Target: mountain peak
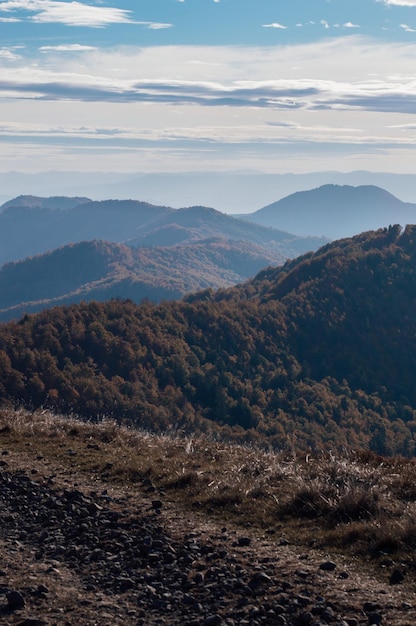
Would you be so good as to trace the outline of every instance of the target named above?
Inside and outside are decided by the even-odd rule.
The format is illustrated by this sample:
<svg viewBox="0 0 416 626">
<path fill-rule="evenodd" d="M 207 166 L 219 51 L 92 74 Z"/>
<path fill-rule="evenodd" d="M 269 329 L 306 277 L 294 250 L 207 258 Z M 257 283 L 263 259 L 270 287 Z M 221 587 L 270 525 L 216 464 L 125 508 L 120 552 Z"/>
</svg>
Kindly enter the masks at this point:
<svg viewBox="0 0 416 626">
<path fill-rule="evenodd" d="M 314 189 L 296 192 L 249 215 L 239 216 L 262 225 L 284 230 L 299 235 L 327 236 L 333 240 L 353 236 L 361 232 L 382 228 L 398 222 L 404 224 L 416 222 L 416 205 L 403 202 L 387 191 L 375 185 L 363 185 L 355 187 L 348 185 L 325 184 Z"/>
</svg>

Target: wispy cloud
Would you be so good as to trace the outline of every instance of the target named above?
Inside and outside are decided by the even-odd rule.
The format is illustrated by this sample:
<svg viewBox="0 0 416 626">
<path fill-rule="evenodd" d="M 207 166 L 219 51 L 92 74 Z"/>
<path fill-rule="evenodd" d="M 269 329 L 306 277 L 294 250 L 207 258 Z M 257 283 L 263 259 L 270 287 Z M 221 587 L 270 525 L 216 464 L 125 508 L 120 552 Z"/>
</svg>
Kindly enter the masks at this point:
<svg viewBox="0 0 416 626">
<path fill-rule="evenodd" d="M 407 32 L 415 33 L 416 31 L 416 29 L 410 27 L 409 25 L 405 24 L 400 24 L 400 28 L 401 28 Z"/>
<path fill-rule="evenodd" d="M 12 97 L 21 100 L 121 103 L 133 103 L 237 109 L 260 109 L 274 111 L 365 111 L 416 114 L 416 82 L 413 71 L 414 50 L 411 46 L 388 45 L 370 54 L 359 38 L 350 37 L 342 41 L 330 39 L 323 44 L 262 49 L 254 48 L 228 50 L 181 47 L 136 49 L 129 48 L 105 53 L 92 47 L 79 44 L 62 44 L 55 46 L 43 46 L 40 51 L 49 53 L 47 62 L 43 67 L 41 55 L 35 67 L 7 68 L 6 62 L 0 76 L 0 99 Z M 350 63 L 339 79 L 338 55 L 348 51 Z M 12 59 L 16 51 L 5 49 L 0 56 L 5 60 Z M 69 54 L 68 64 L 64 66 L 63 55 L 58 54 L 54 70 L 53 52 Z M 275 74 L 282 78 L 269 80 Z M 153 72 L 153 78 L 149 77 L 149 67 Z M 399 66 L 403 74 L 396 74 Z M 385 71 L 380 75 L 380 66 Z M 254 76 L 249 81 L 246 76 Z M 80 62 L 75 61 L 81 55 Z"/>
<path fill-rule="evenodd" d="M 284 30 L 288 28 L 287 27 L 279 23 L 271 23 L 269 24 L 263 24 L 262 27 L 265 28 L 284 29 Z"/>
<path fill-rule="evenodd" d="M 0 80 L 0 95 L 7 97 L 13 94 L 14 98 L 56 101 L 63 100 L 68 101 L 122 103 L 158 103 L 174 105 L 196 105 L 204 107 L 228 107 L 239 108 L 246 107 L 275 110 L 358 110 L 409 113 L 416 114 L 416 86 L 414 82 L 398 84 L 385 81 L 374 81 L 370 83 L 350 83 L 307 79 L 267 81 L 237 81 L 227 84 L 193 81 L 141 81 L 133 82 L 89 77 L 89 80 L 81 80 L 74 75 L 66 78 L 44 80 L 30 81 L 14 80 L 11 75 L 8 80 Z"/>
<path fill-rule="evenodd" d="M 15 52 L 20 48 L 18 47 L 9 47 L 11 48 L 3 47 L 5 48 L 0 48 L 0 58 L 3 59 L 10 61 L 15 61 L 21 58 L 21 56 Z"/>
<path fill-rule="evenodd" d="M 173 27 L 173 24 L 167 23 L 150 22 L 146 22 L 140 21 L 142 22 L 135 22 L 138 24 L 146 26 L 150 29 L 152 30 L 156 30 L 165 29 Z"/>
<path fill-rule="evenodd" d="M 46 46 L 42 46 L 38 49 L 42 52 L 56 51 L 59 52 L 81 52 L 93 50 L 97 49 L 93 46 L 84 45 L 80 44 L 59 44 L 61 45 L 52 46 L 48 45 Z"/>
<path fill-rule="evenodd" d="M 377 0 L 377 2 L 381 2 L 386 5 L 389 6 L 413 7 L 416 7 L 416 0 Z"/>
<path fill-rule="evenodd" d="M 112 7 L 96 6 L 89 5 L 75 0 L 69 2 L 65 2 L 57 0 L 5 0 L 0 5 L 0 12 L 17 14 L 17 18 L 14 14 L 11 18 L 1 18 L 4 20 L 21 20 L 28 19 L 31 21 L 41 23 L 59 23 L 71 26 L 83 26 L 99 28 L 116 23 L 132 23 L 131 14 L 131 10 L 120 9 Z"/>
</svg>

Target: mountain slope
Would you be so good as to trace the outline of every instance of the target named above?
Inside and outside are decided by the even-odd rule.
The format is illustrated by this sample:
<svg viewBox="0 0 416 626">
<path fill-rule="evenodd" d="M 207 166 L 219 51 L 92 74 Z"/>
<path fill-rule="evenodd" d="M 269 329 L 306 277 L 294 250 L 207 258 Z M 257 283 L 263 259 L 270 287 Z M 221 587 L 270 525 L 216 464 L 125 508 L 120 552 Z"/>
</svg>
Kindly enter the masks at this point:
<svg viewBox="0 0 416 626">
<path fill-rule="evenodd" d="M 302 238 L 261 226 L 255 226 L 208 208 L 200 207 L 179 210 L 156 206 L 143 202 L 128 200 L 119 201 L 83 202 L 65 210 L 58 208 L 44 208 L 45 199 L 39 200 L 40 207 L 36 207 L 36 199 L 30 198 L 30 202 L 24 197 L 11 202 L 0 213 L 0 264 L 43 253 L 68 244 L 97 239 L 118 243 L 125 242 L 133 246 L 153 245 L 162 246 L 191 242 L 209 237 L 218 237 L 249 242 L 253 244 L 266 246 L 288 257 L 292 257 L 306 250 L 315 249 L 327 241 L 322 238 Z"/>
<path fill-rule="evenodd" d="M 0 327 L 0 398 L 24 401 L 34 406 L 49 405 L 92 417 L 107 415 L 130 420 L 139 426 L 154 429 L 214 430 L 231 437 L 266 442 L 279 448 L 369 447 L 377 452 L 411 454 L 416 450 L 416 391 L 414 385 L 416 355 L 416 227 L 410 226 L 402 233 L 399 226 L 332 243 L 279 268 L 262 271 L 255 279 L 233 289 L 197 294 L 181 302 L 137 306 L 130 302 L 91 303 L 52 309 Z"/>
<path fill-rule="evenodd" d="M 157 207 L 144 203 L 126 200 L 118 201 L 86 202 L 75 206 L 71 209 L 63 210 L 56 208 L 34 208 L 12 204 L 0 213 L 0 265 L 8 261 L 17 260 L 48 251 L 72 243 L 88 240 L 101 239 L 117 242 L 128 238 L 134 229 L 145 224 L 151 224 L 158 215 L 175 210 L 164 207 Z"/>
<path fill-rule="evenodd" d="M 6 263 L 0 270 L 0 321 L 19 317 L 24 313 L 32 313 L 53 305 L 74 303 L 93 299 L 101 301 L 114 297 L 129 298 L 138 303 L 147 298 L 155 302 L 165 299 L 177 299 L 188 293 L 202 289 L 232 286 L 254 275 L 267 265 L 282 263 L 285 259 L 282 254 L 244 242 L 230 242 L 220 239 L 202 241 L 192 244 L 167 248 L 133 248 L 119 244 L 99 241 L 70 244 L 51 252 L 18 262 Z"/>
<path fill-rule="evenodd" d="M 325 185 L 315 189 L 294 193 L 253 213 L 239 216 L 255 223 L 292 232 L 300 236 L 305 234 L 317 236 L 324 236 L 334 239 L 352 236 L 361 232 L 388 226 L 397 223 L 405 224 L 416 222 L 416 204 L 405 203 L 383 189 L 372 185 L 354 187 L 345 185 Z"/>
</svg>

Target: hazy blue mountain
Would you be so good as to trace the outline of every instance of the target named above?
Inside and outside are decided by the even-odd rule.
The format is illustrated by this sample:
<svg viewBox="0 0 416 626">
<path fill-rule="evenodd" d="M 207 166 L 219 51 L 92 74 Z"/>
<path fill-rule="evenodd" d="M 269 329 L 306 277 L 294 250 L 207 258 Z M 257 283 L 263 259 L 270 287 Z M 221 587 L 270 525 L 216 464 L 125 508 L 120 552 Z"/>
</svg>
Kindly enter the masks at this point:
<svg viewBox="0 0 416 626">
<path fill-rule="evenodd" d="M 21 259 L 46 252 L 70 243 L 98 239 L 120 242 L 129 238 L 135 230 L 146 224 L 149 229 L 159 215 L 176 211 L 166 207 L 158 207 L 142 202 L 127 200 L 112 200 L 97 202 L 91 201 L 79 204 L 64 211 L 58 208 L 29 207 L 14 201 L 9 202 L 7 207 L 0 211 L 0 265 L 6 262 Z"/>
<path fill-rule="evenodd" d="M 365 231 L 386 227 L 394 223 L 399 223 L 403 225 L 416 222 L 416 204 L 403 202 L 385 190 L 376 186 L 368 185 L 358 187 L 333 185 L 326 185 L 307 191 L 297 192 L 252 213 L 240 216 L 241 218 L 265 226 L 287 230 L 300 236 L 307 234 L 313 236 L 324 236 L 334 239 L 352 236 Z"/>
<path fill-rule="evenodd" d="M 254 226 L 247 222 L 205 207 L 194 207 L 179 210 L 132 200 L 109 200 L 97 202 L 84 202 L 66 210 L 58 208 L 48 208 L 29 206 L 17 199 L 0 208 L 0 266 L 5 262 L 19 260 L 49 251 L 71 243 L 98 239 L 119 243 L 127 243 L 132 246 L 168 246 L 195 241 L 209 237 L 218 237 L 245 241 L 270 248 L 289 259 L 303 252 L 316 249 L 326 241 L 322 238 L 302 238 L 262 226 Z"/>
<path fill-rule="evenodd" d="M 225 213 L 240 213 L 251 212 L 296 192 L 315 188 L 326 184 L 349 185 L 373 185 L 381 187 L 395 195 L 403 201 L 416 202 L 416 174 L 402 174 L 361 171 L 355 171 L 346 173 L 331 171 L 301 173 L 267 174 L 255 171 L 221 172 L 132 173 L 106 172 L 49 171 L 33 174 L 18 172 L 0 173 L 0 203 L 21 194 L 29 194 L 41 196 L 87 196 L 95 200 L 111 198 L 121 199 L 126 198 L 140 199 L 154 205 L 166 205 L 176 208 L 197 205 L 211 206 Z"/>
<path fill-rule="evenodd" d="M 178 299 L 188 293 L 208 288 L 228 287 L 254 276 L 258 271 L 267 266 L 283 263 L 287 258 L 281 253 L 242 241 L 227 241 L 223 239 L 212 239 L 182 246 L 150 248 L 133 248 L 120 244 L 98 241 L 70 244 L 51 252 L 21 261 L 7 263 L 0 268 L 0 321 L 21 317 L 22 313 L 32 313 L 54 305 L 94 300 L 104 301 L 113 297 L 128 298 L 138 303 L 146 298 L 155 302 L 170 299 Z"/>
<path fill-rule="evenodd" d="M 54 209 L 65 210 L 74 208 L 74 207 L 91 201 L 91 199 L 86 197 L 71 197 L 63 196 L 41 197 L 30 195 L 22 195 L 5 202 L 0 208 L 0 212 L 13 207 L 40 209 L 40 208 L 47 209 Z"/>
</svg>

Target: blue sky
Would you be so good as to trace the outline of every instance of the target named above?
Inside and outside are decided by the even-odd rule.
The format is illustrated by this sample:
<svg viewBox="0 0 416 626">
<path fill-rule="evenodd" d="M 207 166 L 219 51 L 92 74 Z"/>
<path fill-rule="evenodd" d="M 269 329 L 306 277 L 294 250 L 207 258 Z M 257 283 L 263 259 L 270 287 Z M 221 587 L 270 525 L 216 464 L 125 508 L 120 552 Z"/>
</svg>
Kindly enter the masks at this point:
<svg viewBox="0 0 416 626">
<path fill-rule="evenodd" d="M 327 170 L 351 171 L 356 169 L 416 173 L 416 0 L 187 0 L 0 0 L 0 171 L 16 170 L 29 172 L 59 170 L 141 172 L 226 171 L 299 172 Z"/>
</svg>

